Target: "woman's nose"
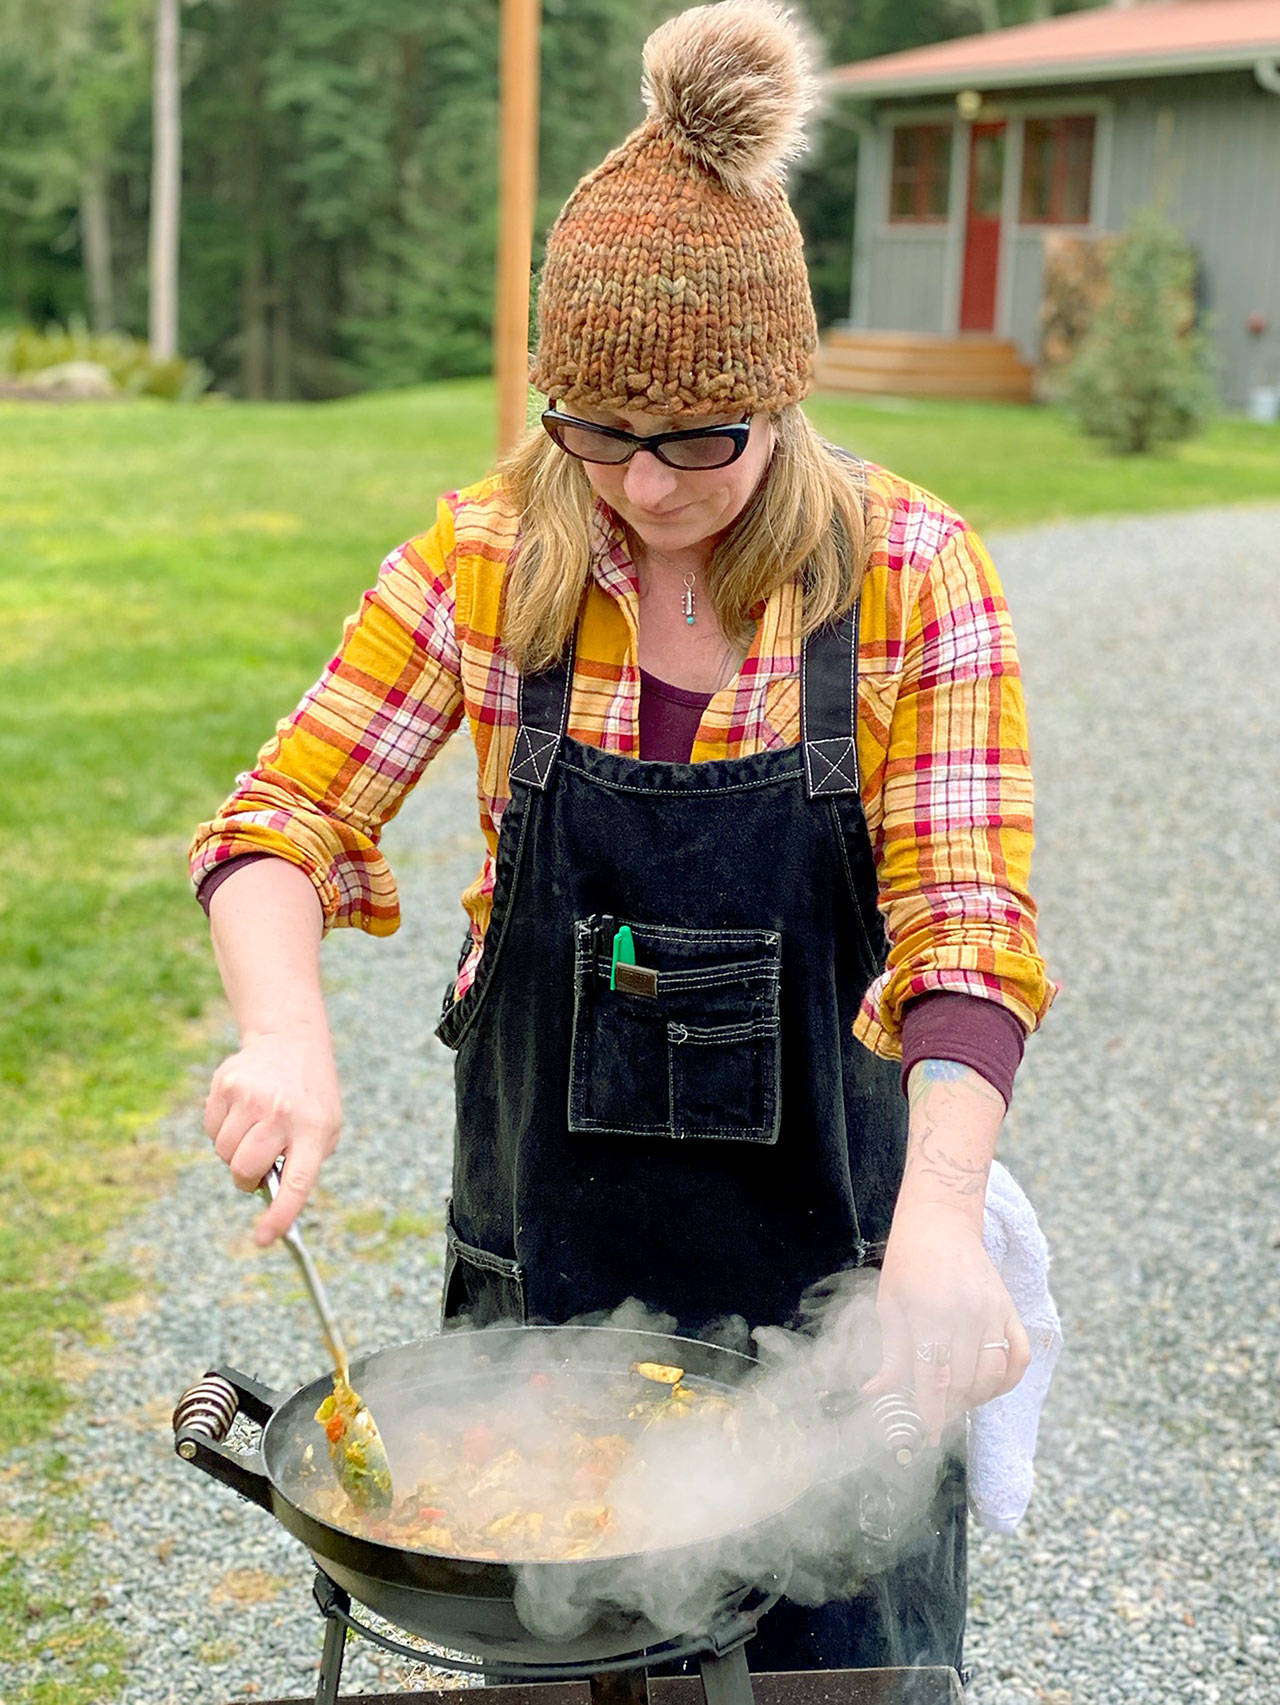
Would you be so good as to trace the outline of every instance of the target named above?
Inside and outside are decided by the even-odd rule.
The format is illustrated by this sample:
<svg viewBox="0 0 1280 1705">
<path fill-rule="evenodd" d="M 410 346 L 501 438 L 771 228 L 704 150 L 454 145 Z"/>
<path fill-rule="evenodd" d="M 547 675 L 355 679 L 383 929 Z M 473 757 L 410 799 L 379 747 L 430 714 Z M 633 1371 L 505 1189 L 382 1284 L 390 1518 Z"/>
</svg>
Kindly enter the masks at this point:
<svg viewBox="0 0 1280 1705">
<path fill-rule="evenodd" d="M 626 467 L 624 477 L 624 492 L 629 501 L 641 509 L 658 509 L 676 487 L 676 474 L 649 451 L 641 449 L 635 452 Z"/>
</svg>

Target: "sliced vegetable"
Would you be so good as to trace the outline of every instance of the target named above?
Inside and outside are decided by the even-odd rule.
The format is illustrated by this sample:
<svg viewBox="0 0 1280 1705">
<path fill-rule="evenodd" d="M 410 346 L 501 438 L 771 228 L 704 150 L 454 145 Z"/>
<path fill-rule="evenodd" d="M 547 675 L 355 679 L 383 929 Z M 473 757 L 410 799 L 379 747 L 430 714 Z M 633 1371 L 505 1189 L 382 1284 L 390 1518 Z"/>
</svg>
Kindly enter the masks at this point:
<svg viewBox="0 0 1280 1705">
<path fill-rule="evenodd" d="M 343 1377 L 335 1372 L 333 1391 L 322 1400 L 315 1413 L 315 1418 L 324 1429 L 334 1470 L 340 1484 L 354 1504 L 363 1510 L 388 1509 L 392 1498 L 390 1467 L 376 1426 L 363 1401 Z"/>
<path fill-rule="evenodd" d="M 669 1386 L 677 1386 L 684 1377 L 684 1368 L 652 1362 L 634 1362 L 632 1366 L 632 1371 L 651 1381 Z"/>
</svg>

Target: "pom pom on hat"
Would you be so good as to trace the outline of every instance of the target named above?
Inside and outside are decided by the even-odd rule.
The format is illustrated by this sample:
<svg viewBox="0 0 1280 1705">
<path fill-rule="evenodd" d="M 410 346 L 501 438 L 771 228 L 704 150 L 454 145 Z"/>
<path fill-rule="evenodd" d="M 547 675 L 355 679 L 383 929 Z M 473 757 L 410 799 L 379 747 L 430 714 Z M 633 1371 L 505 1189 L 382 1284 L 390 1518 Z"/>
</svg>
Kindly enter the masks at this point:
<svg viewBox="0 0 1280 1705">
<path fill-rule="evenodd" d="M 534 387 L 560 402 L 642 410 L 671 418 L 779 409 L 800 400 L 811 389 L 817 332 L 799 228 L 784 189 L 784 165 L 804 147 L 802 125 L 815 91 L 804 37 L 796 21 L 771 0 L 721 0 L 678 15 L 652 34 L 645 48 L 643 86 L 649 115 L 574 189 L 548 236 L 538 301 L 539 337 L 529 376 Z"/>
<path fill-rule="evenodd" d="M 644 46 L 643 94 L 649 115 L 697 166 L 716 175 L 730 193 L 747 194 L 760 190 L 769 179 L 781 177 L 787 163 L 805 150 L 804 121 L 817 96 L 806 41 L 794 20 L 769 0 L 723 0 L 718 4 L 700 6 L 676 16 L 653 32 Z"/>
</svg>

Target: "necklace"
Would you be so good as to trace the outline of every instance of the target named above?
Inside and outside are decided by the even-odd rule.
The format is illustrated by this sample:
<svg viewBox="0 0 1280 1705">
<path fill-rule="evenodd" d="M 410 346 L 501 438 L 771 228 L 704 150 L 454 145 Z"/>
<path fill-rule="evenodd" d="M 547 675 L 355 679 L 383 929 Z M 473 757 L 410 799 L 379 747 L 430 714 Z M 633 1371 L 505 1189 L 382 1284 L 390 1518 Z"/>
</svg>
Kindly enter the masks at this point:
<svg viewBox="0 0 1280 1705">
<path fill-rule="evenodd" d="M 693 625 L 695 621 L 695 591 L 696 575 L 692 572 L 688 572 L 683 578 L 684 590 L 681 597 L 681 607 L 687 625 Z"/>
</svg>

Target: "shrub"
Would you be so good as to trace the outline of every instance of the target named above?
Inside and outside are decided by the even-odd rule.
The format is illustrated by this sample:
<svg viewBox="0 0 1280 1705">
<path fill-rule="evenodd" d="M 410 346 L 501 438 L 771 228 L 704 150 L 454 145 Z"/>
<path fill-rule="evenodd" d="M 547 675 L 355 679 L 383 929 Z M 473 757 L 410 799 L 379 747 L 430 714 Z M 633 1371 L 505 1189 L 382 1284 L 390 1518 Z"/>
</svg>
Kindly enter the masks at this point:
<svg viewBox="0 0 1280 1705">
<path fill-rule="evenodd" d="M 1121 453 L 1143 453 L 1159 445 L 1190 437 L 1206 423 L 1215 403 L 1206 343 L 1195 323 L 1195 259 L 1185 239 L 1152 208 L 1139 213 L 1115 247 L 1108 266 L 1108 289 L 1066 378 L 1064 400 L 1086 433 Z"/>
<path fill-rule="evenodd" d="M 122 392 L 131 395 L 149 395 L 176 401 L 188 401 L 203 392 L 211 382 L 208 370 L 198 361 L 177 357 L 166 360 L 153 360 L 146 343 L 121 333 L 92 333 L 81 323 L 74 322 L 66 328 L 51 326 L 38 330 L 30 325 L 0 331 L 0 376 L 14 378 L 73 361 L 93 362 L 106 369 Z"/>
</svg>

